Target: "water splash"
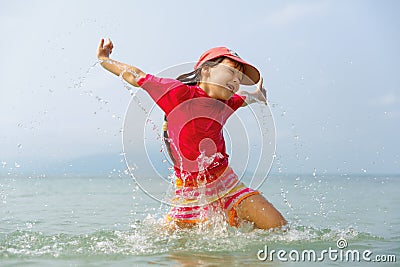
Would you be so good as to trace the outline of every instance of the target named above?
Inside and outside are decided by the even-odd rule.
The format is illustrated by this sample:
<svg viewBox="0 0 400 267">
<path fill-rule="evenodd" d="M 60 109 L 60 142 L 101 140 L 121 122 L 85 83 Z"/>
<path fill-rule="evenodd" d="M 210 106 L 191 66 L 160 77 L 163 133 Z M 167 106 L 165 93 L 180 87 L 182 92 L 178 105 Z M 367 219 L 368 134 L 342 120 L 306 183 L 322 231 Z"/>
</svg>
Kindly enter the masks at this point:
<svg viewBox="0 0 400 267">
<path fill-rule="evenodd" d="M 3 204 L 6 204 L 7 202 L 7 194 L 5 189 L 5 185 L 4 185 L 0 183 L 0 199 Z"/>
<path fill-rule="evenodd" d="M 96 62 L 91 65 L 90 66 L 84 73 L 84 74 L 80 76 L 76 79 L 74 80 L 73 84 L 69 88 L 79 89 L 83 87 L 85 83 L 85 81 L 87 77 L 90 73 L 99 63 L 97 60 Z"/>
<path fill-rule="evenodd" d="M 126 231 L 114 230 L 100 230 L 93 233 L 74 235 L 61 234 L 47 235 L 40 232 L 24 231 L 16 231 L 0 237 L 0 259 L 8 258 L 43 257 L 63 258 L 93 256 L 122 256 L 126 255 L 141 256 L 180 252 L 197 253 L 206 252 L 204 253 L 240 252 L 247 251 L 252 253 L 266 244 L 277 245 L 282 248 L 290 247 L 294 244 L 313 244 L 325 248 L 334 243 L 340 238 L 344 238 L 348 241 L 357 240 L 378 240 L 382 238 L 360 232 L 353 228 L 349 227 L 341 229 L 323 229 L 301 226 L 290 226 L 285 229 L 268 231 L 260 230 L 253 230 L 247 225 L 240 228 L 234 228 L 227 225 L 224 220 L 218 219 L 211 223 L 201 225 L 191 229 L 172 230 L 164 227 L 157 219 L 150 216 L 142 222 L 136 221 L 132 223 L 131 229 Z"/>
</svg>

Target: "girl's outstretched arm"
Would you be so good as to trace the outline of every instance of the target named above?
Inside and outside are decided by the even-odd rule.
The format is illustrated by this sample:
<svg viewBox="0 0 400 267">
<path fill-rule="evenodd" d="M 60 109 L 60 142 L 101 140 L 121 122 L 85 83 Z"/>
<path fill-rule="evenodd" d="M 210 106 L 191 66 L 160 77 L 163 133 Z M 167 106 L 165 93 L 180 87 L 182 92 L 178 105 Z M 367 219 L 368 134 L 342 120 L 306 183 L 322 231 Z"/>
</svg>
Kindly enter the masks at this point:
<svg viewBox="0 0 400 267">
<path fill-rule="evenodd" d="M 118 76 L 122 76 L 124 80 L 135 87 L 139 87 L 137 81 L 141 78 L 146 76 L 146 73 L 139 69 L 133 66 L 128 65 L 114 60 L 109 57 L 112 52 L 113 47 L 113 43 L 109 38 L 106 44 L 103 38 L 100 41 L 97 51 L 97 56 L 100 63 L 105 69 Z"/>
</svg>

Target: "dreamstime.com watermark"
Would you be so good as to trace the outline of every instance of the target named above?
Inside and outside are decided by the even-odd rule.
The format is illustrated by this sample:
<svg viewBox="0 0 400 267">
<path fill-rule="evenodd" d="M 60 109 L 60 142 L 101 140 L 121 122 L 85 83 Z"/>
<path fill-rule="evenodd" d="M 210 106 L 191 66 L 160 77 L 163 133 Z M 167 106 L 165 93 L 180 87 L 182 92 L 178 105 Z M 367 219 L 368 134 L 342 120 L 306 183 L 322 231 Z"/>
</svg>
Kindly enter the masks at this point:
<svg viewBox="0 0 400 267">
<path fill-rule="evenodd" d="M 263 261 L 276 261 L 285 262 L 289 261 L 294 262 L 322 262 L 326 261 L 341 262 L 367 262 L 392 263 L 396 262 L 396 255 L 376 255 L 370 250 L 361 250 L 353 249 L 355 250 L 346 249 L 348 245 L 347 240 L 340 238 L 336 244 L 338 249 L 330 247 L 321 251 L 309 250 L 292 250 L 288 251 L 283 249 L 279 250 L 269 249 L 267 245 L 265 245 L 264 249 L 260 249 L 257 253 L 258 260 Z"/>
</svg>

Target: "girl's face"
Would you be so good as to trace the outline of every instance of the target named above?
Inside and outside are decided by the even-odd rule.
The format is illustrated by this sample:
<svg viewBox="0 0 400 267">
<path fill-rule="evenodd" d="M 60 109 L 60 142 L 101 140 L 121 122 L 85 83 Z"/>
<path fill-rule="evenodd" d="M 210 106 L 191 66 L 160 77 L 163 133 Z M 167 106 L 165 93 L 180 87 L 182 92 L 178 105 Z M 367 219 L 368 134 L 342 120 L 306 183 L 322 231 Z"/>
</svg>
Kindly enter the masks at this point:
<svg viewBox="0 0 400 267">
<path fill-rule="evenodd" d="M 228 100 L 235 93 L 239 90 L 240 83 L 243 78 L 242 66 L 235 61 L 228 58 L 225 58 L 222 62 L 213 67 L 205 67 L 202 69 L 201 76 L 202 77 L 199 85 L 210 97 L 223 100 Z"/>
</svg>

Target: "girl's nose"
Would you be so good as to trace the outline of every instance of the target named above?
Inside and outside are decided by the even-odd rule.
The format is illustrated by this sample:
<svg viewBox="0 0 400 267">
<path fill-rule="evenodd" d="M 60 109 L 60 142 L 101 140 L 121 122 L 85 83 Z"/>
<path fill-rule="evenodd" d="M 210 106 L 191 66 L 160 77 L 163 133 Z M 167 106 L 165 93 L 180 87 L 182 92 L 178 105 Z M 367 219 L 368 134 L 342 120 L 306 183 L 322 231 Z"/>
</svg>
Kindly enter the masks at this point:
<svg viewBox="0 0 400 267">
<path fill-rule="evenodd" d="M 233 82 L 239 84 L 240 84 L 240 79 L 238 75 L 235 75 L 233 79 Z"/>
</svg>

